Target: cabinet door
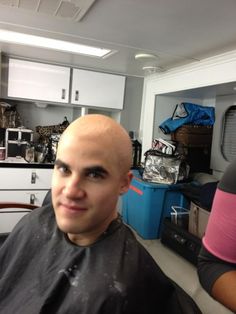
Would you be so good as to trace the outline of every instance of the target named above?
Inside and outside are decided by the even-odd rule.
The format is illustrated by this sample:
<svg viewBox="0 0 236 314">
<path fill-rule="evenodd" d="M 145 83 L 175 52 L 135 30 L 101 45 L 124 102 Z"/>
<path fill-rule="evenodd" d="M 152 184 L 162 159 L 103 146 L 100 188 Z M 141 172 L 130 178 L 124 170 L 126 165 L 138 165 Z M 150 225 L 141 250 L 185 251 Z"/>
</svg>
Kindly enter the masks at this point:
<svg viewBox="0 0 236 314">
<path fill-rule="evenodd" d="M 8 97 L 22 98 L 26 99 L 46 101 L 64 103 L 69 103 L 69 92 L 70 72 L 70 68 L 68 67 L 59 66 L 46 64 L 15 59 L 9 59 L 8 84 Z"/>
<path fill-rule="evenodd" d="M 0 178 L 1 176 L 0 185 L 0 190 L 28 190 L 35 189 L 33 190 L 44 189 L 49 189 L 51 185 L 51 178 L 53 169 L 41 169 L 27 168 L 29 169 L 23 168 L 0 168 Z"/>
<path fill-rule="evenodd" d="M 30 203 L 36 205 L 41 206 L 44 199 L 48 191 L 49 190 L 42 190 L 38 191 L 30 190 L 17 190 L 13 191 L 5 190 L 0 190 L 0 202 L 17 202 Z M 19 220 L 25 215 L 31 211 L 26 209 L 9 208 L 4 210 L 0 210 L 0 232 L 2 233 L 7 232 L 5 233 L 11 232 L 14 227 Z"/>
<path fill-rule="evenodd" d="M 41 206 L 44 199 L 48 191 L 49 190 L 16 190 L 12 191 L 6 190 L 0 190 L 0 202 L 19 202 L 33 204 L 39 206 Z"/>
<path fill-rule="evenodd" d="M 73 104 L 77 104 L 85 106 L 93 107 L 117 109 L 123 109 L 124 96 L 125 84 L 125 77 L 120 75 L 116 75 L 98 72 L 77 69 L 73 69 L 72 83 L 71 102 Z"/>
</svg>

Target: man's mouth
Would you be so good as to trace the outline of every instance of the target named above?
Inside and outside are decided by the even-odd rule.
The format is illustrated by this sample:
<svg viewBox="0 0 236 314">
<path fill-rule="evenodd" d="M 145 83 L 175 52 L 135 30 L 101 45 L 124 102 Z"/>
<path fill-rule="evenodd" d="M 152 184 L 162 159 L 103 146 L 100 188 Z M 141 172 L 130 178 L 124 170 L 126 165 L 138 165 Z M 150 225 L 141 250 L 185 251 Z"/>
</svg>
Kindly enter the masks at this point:
<svg viewBox="0 0 236 314">
<path fill-rule="evenodd" d="M 86 211 L 87 209 L 87 207 L 82 206 L 78 205 L 66 204 L 61 204 L 62 207 L 66 210 L 73 212 L 77 212 Z"/>
</svg>

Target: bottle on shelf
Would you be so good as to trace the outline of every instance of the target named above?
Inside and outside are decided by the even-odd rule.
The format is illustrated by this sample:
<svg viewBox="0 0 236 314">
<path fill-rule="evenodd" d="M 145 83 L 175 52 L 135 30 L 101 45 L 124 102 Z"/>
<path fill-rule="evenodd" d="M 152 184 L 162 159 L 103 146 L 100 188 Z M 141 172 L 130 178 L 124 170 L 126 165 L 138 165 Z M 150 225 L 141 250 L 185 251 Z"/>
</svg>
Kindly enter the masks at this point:
<svg viewBox="0 0 236 314">
<path fill-rule="evenodd" d="M 140 167 L 141 159 L 142 150 L 142 146 L 141 144 L 136 137 L 135 132 L 133 131 L 129 131 L 129 135 L 131 139 L 132 143 L 133 151 L 132 168 L 132 169 L 136 169 Z"/>
</svg>

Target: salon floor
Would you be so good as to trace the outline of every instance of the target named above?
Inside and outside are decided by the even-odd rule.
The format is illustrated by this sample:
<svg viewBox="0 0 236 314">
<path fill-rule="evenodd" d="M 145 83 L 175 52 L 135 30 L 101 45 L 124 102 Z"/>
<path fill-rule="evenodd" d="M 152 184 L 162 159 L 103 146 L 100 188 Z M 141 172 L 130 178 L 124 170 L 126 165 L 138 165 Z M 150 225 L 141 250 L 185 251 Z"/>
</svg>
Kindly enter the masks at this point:
<svg viewBox="0 0 236 314">
<path fill-rule="evenodd" d="M 201 310 L 203 314 L 228 314 L 233 313 L 230 311 L 210 297 L 201 287 L 197 276 L 196 267 L 176 253 L 167 247 L 162 244 L 159 239 L 153 240 L 144 240 L 137 235 L 138 239 L 149 252 L 166 275 L 172 279 L 182 287 L 195 301 Z"/>
</svg>

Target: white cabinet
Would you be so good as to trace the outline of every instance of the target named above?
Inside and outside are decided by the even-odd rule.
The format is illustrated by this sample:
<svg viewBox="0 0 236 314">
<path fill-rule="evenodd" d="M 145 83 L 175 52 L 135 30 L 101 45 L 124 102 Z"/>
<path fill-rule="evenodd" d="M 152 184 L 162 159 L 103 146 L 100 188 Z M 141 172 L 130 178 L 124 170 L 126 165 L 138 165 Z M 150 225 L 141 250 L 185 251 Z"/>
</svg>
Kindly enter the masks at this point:
<svg viewBox="0 0 236 314">
<path fill-rule="evenodd" d="M 30 99 L 33 100 L 46 101 L 62 103 L 68 103 L 69 101 L 70 68 L 68 67 L 47 64 L 16 59 L 10 58 L 8 65 L 8 84 L 7 97 L 14 98 Z"/>
<path fill-rule="evenodd" d="M 80 69 L 72 69 L 72 83 L 71 80 L 71 68 L 69 67 L 42 63 L 12 58 L 6 58 L 7 68 L 3 66 L 4 80 L 7 80 L 7 87 L 3 85 L 2 98 L 12 98 L 56 103 L 66 104 L 70 103 L 74 105 L 111 109 L 123 109 L 125 86 L 125 76 Z M 6 68 L 8 69 L 6 74 Z"/>
<path fill-rule="evenodd" d="M 0 185 L 0 202 L 5 201 L 20 202 L 29 203 L 37 205 L 41 205 L 44 198 L 51 186 L 51 181 L 52 173 L 53 169 L 29 168 L 0 168 L 0 178 L 1 176 Z"/>
<path fill-rule="evenodd" d="M 73 69 L 72 81 L 71 100 L 71 104 L 77 104 L 83 106 L 103 108 L 119 109 L 119 110 L 123 109 L 124 96 L 125 86 L 125 76 L 104 73 L 92 71 L 77 69 Z"/>
</svg>

